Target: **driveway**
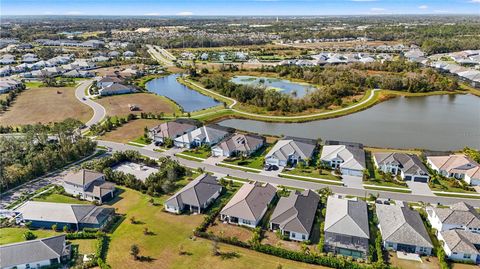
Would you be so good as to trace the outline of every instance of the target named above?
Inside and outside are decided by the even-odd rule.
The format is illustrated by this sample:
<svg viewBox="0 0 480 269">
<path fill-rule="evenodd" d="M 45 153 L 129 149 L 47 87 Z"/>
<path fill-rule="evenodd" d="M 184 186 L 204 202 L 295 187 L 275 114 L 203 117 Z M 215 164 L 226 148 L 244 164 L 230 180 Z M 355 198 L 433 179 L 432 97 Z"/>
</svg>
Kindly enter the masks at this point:
<svg viewBox="0 0 480 269">
<path fill-rule="evenodd" d="M 342 181 L 346 187 L 350 188 L 363 189 L 363 181 L 361 177 L 351 176 L 346 175 L 342 175 Z"/>
<path fill-rule="evenodd" d="M 93 80 L 88 80 L 80 83 L 80 85 L 76 88 L 75 95 L 78 100 L 92 108 L 94 110 L 94 114 L 90 120 L 85 123 L 85 128 L 81 131 L 87 131 L 90 127 L 91 126 L 98 123 L 102 121 L 106 115 L 106 111 L 105 108 L 98 103 L 90 99 L 85 95 L 85 91 L 91 84 Z"/>
<path fill-rule="evenodd" d="M 213 165 L 217 165 L 216 164 L 221 162 L 228 157 L 223 156 L 217 157 L 212 156 L 208 158 L 204 161 L 202 163 Z"/>
<path fill-rule="evenodd" d="M 435 196 L 432 192 L 427 183 L 418 182 L 406 181 L 406 182 L 408 186 L 412 191 L 412 194 L 428 196 Z"/>
</svg>

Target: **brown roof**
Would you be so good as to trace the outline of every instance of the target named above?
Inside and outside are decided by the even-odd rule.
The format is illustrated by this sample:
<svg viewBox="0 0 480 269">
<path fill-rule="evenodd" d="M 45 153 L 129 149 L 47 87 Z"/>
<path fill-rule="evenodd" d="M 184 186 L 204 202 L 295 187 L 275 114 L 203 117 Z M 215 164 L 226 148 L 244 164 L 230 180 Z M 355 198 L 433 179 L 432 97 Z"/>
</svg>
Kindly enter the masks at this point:
<svg viewBox="0 0 480 269">
<path fill-rule="evenodd" d="M 459 173 L 468 175 L 471 178 L 480 178 L 480 165 L 470 158 L 464 155 L 458 154 L 460 155 L 438 156 L 429 156 L 428 158 L 439 170 L 443 170 L 449 173 Z"/>
<path fill-rule="evenodd" d="M 219 143 L 218 147 L 222 148 L 225 151 L 230 152 L 234 151 L 245 152 L 251 151 L 255 149 L 260 145 L 265 143 L 265 138 L 261 136 L 250 134 L 239 134 L 237 133 L 231 136 Z"/>
<path fill-rule="evenodd" d="M 169 121 L 171 122 L 166 122 L 154 127 L 149 130 L 153 132 L 154 132 L 155 136 L 172 138 L 176 138 L 176 137 L 196 128 L 196 126 L 192 124 L 176 122 L 177 121 Z"/>
</svg>

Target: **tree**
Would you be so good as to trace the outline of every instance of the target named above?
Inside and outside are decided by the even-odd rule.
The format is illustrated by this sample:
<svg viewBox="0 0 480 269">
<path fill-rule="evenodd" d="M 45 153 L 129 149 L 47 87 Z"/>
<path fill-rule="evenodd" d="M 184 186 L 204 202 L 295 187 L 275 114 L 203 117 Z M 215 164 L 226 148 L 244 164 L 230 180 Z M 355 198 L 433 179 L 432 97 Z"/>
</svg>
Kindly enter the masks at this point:
<svg viewBox="0 0 480 269">
<path fill-rule="evenodd" d="M 134 260 L 137 260 L 138 258 L 138 254 L 139 256 L 140 251 L 139 247 L 135 244 L 133 244 L 132 246 L 131 244 L 130 251 L 130 255 L 133 256 Z"/>
<path fill-rule="evenodd" d="M 63 232 L 66 233 L 68 232 L 68 227 L 69 226 L 65 225 L 63 227 Z"/>
<path fill-rule="evenodd" d="M 57 224 L 53 224 L 51 227 L 51 228 L 55 233 L 57 230 Z"/>
<path fill-rule="evenodd" d="M 26 231 L 23 236 L 24 236 L 24 239 L 27 240 L 27 241 L 36 239 L 36 235 L 34 234 L 30 231 Z"/>
</svg>

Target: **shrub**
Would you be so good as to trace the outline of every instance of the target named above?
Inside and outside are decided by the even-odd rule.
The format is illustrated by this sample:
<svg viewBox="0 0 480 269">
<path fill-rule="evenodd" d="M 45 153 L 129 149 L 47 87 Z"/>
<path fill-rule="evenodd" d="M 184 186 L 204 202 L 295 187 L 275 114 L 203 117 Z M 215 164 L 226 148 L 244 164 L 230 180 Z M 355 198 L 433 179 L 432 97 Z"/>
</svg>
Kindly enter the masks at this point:
<svg viewBox="0 0 480 269">
<path fill-rule="evenodd" d="M 30 231 L 26 231 L 23 236 L 24 236 L 24 239 L 28 241 L 31 240 L 33 240 L 37 238 L 37 236 Z"/>
</svg>

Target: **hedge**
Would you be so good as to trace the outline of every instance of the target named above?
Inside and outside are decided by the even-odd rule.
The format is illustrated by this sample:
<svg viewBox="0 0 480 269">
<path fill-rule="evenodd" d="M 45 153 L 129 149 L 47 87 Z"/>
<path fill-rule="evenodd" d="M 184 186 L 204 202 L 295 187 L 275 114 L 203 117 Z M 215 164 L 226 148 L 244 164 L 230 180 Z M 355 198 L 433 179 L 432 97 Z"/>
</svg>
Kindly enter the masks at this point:
<svg viewBox="0 0 480 269">
<path fill-rule="evenodd" d="M 94 239 L 98 237 L 98 235 L 95 231 L 95 233 L 82 231 L 83 232 L 68 233 L 65 235 L 67 240 L 84 239 Z"/>
</svg>

